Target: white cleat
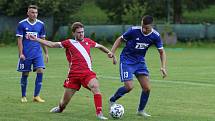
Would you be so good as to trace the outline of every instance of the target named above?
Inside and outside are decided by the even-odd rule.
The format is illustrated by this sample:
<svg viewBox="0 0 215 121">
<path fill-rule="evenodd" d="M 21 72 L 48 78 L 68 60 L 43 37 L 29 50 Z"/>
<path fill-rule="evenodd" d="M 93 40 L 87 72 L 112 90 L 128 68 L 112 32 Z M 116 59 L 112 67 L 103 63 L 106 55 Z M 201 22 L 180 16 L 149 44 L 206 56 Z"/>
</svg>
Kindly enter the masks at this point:
<svg viewBox="0 0 215 121">
<path fill-rule="evenodd" d="M 99 113 L 98 115 L 97 113 L 97 118 L 101 120 L 107 120 L 108 118 L 107 119 L 104 115 L 103 117 L 103 113 Z"/>
<path fill-rule="evenodd" d="M 59 106 L 55 107 L 50 110 L 50 112 L 55 113 L 61 113 L 62 112 L 59 107 Z"/>
<path fill-rule="evenodd" d="M 142 116 L 146 118 L 149 117 L 151 117 L 151 115 L 146 113 L 145 111 L 138 111 L 137 114 L 138 116 Z"/>
</svg>

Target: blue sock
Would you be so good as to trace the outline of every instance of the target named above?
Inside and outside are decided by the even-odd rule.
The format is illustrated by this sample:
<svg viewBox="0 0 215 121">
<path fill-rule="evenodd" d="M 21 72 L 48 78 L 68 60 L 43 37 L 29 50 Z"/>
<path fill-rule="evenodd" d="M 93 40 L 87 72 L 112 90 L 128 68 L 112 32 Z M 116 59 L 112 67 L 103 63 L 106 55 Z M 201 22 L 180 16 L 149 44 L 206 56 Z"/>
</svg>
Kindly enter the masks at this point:
<svg viewBox="0 0 215 121">
<path fill-rule="evenodd" d="M 150 91 L 148 91 L 144 92 L 146 91 L 142 91 L 141 95 L 140 100 L 138 111 L 143 111 L 147 103 L 149 97 Z"/>
<path fill-rule="evenodd" d="M 26 75 L 22 75 L 20 82 L 21 87 L 22 97 L 26 97 L 26 92 L 27 84 L 27 80 L 28 76 Z"/>
<path fill-rule="evenodd" d="M 114 102 L 124 95 L 124 94 L 128 92 L 128 90 L 123 86 L 124 87 L 120 87 L 116 92 L 113 97 L 110 98 L 110 101 L 113 102 Z"/>
<path fill-rule="evenodd" d="M 40 92 L 42 84 L 42 81 L 43 73 L 37 73 L 37 76 L 35 81 L 35 85 L 34 96 L 38 96 Z"/>
</svg>

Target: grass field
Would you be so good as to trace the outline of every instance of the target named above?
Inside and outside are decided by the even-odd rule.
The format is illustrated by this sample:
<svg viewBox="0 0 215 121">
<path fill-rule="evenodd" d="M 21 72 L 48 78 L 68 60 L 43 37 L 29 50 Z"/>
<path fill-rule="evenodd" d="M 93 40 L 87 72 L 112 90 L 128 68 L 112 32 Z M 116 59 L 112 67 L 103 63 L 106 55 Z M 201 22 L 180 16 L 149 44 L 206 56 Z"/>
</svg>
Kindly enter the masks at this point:
<svg viewBox="0 0 215 121">
<path fill-rule="evenodd" d="M 164 81 L 161 77 L 159 70 L 160 63 L 157 50 L 154 48 L 149 50 L 149 52 L 146 57 L 151 76 L 152 89 L 149 102 L 145 110 L 153 116 L 147 119 L 144 119 L 135 115 L 141 89 L 137 81 L 134 81 L 135 87 L 133 91 L 122 98 L 117 102 L 124 106 L 125 110 L 125 116 L 120 120 L 127 121 L 205 121 L 215 121 L 215 63 L 214 48 L 166 48 L 166 52 L 168 56 L 168 76 Z M 32 99 L 34 87 L 35 73 L 30 74 L 27 92 L 28 103 L 24 104 L 20 103 L 20 97 L 21 95 L 19 81 L 20 77 L 20 73 L 16 72 L 16 65 L 18 60 L 16 47 L 0 47 L 0 54 L 0 121 L 94 121 L 96 120 L 92 94 L 90 92 L 83 88 L 75 95 L 64 112 L 60 114 L 53 114 L 48 111 L 53 107 L 57 105 L 63 93 L 63 89 L 62 85 L 67 73 L 67 64 L 65 55 L 63 49 L 49 49 L 50 62 L 46 66 L 41 95 L 46 101 L 45 103 L 41 104 L 32 102 Z M 108 58 L 101 52 L 95 49 L 92 52 L 94 71 L 97 73 L 103 95 L 104 114 L 108 117 L 108 99 L 122 83 L 120 83 L 119 78 L 118 66 L 114 66 Z M 109 120 L 114 120 L 110 118 Z"/>
</svg>

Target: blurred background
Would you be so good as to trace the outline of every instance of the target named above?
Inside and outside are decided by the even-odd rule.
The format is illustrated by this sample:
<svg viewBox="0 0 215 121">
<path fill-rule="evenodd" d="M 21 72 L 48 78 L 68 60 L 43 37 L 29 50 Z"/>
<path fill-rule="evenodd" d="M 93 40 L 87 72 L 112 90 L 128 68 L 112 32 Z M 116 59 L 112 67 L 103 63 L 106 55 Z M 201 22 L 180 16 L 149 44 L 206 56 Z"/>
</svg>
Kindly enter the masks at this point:
<svg viewBox="0 0 215 121">
<path fill-rule="evenodd" d="M 39 16 L 37 18 L 45 22 L 48 37 L 47 39 L 54 41 L 59 41 L 71 37 L 71 32 L 68 26 L 75 21 L 81 21 L 85 26 L 85 35 L 101 43 L 108 43 L 112 44 L 118 36 L 119 36 L 131 26 L 136 25 L 140 25 L 141 17 L 147 14 L 151 15 L 155 18 L 154 27 L 160 33 L 165 45 L 175 46 L 178 43 L 205 43 L 206 41 L 209 43 L 215 43 L 215 0 L 0 0 L 0 45 L 3 46 L 10 44 L 16 44 L 16 40 L 15 33 L 18 22 L 28 16 L 26 14 L 28 5 L 34 4 L 39 6 Z"/>
</svg>

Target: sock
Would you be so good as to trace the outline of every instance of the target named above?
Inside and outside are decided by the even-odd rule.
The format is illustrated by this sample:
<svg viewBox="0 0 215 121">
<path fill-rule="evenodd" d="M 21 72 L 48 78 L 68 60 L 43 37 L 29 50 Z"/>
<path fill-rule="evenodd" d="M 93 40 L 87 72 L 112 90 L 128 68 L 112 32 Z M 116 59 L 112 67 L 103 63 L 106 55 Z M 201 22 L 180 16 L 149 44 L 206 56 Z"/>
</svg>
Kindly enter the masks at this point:
<svg viewBox="0 0 215 121">
<path fill-rule="evenodd" d="M 20 82 L 21 87 L 22 97 L 26 97 L 26 92 L 27 84 L 27 80 L 28 76 L 26 75 L 22 75 Z"/>
<path fill-rule="evenodd" d="M 42 84 L 42 81 L 43 73 L 37 73 L 37 78 L 36 76 L 35 84 L 34 97 L 38 96 L 40 92 Z"/>
<path fill-rule="evenodd" d="M 59 102 L 59 104 L 60 112 L 64 112 L 63 111 L 66 107 L 61 105 Z"/>
<path fill-rule="evenodd" d="M 94 102 L 96 110 L 96 114 L 99 114 L 102 110 L 102 98 L 101 94 L 95 94 L 94 97 Z"/>
<path fill-rule="evenodd" d="M 149 97 L 150 91 L 145 91 L 147 92 L 142 91 L 140 98 L 140 101 L 138 111 L 143 111 L 147 103 Z"/>
<path fill-rule="evenodd" d="M 110 98 L 110 101 L 113 102 L 114 102 L 120 98 L 125 94 L 128 93 L 127 89 L 123 86 L 124 87 L 120 87 L 116 92 L 113 97 Z"/>
</svg>

